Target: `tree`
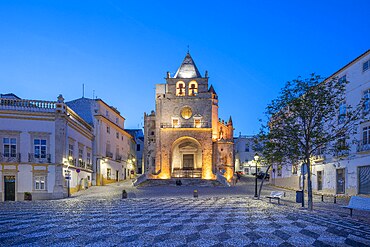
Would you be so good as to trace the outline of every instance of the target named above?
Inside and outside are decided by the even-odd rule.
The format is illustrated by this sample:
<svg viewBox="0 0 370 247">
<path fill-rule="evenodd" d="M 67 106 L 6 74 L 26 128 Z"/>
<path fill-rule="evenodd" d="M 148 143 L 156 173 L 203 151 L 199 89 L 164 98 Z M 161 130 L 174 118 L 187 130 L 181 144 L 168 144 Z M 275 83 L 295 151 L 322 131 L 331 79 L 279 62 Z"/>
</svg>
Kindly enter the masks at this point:
<svg viewBox="0 0 370 247">
<path fill-rule="evenodd" d="M 355 132 L 357 124 L 361 111 L 361 103 L 355 107 L 345 104 L 345 93 L 347 81 L 342 79 L 332 78 L 324 80 L 318 75 L 312 74 L 309 78 L 303 79 L 299 78 L 287 83 L 282 89 L 278 97 L 267 106 L 266 111 L 268 122 L 264 128 L 260 135 L 265 141 L 265 152 L 272 158 L 280 157 L 280 161 L 289 162 L 292 164 L 298 161 L 307 165 L 308 205 L 309 210 L 313 209 L 311 172 L 312 166 L 311 158 L 319 152 L 339 153 L 344 150 L 348 150 L 348 147 L 345 143 L 345 139 L 348 139 L 350 134 Z"/>
</svg>

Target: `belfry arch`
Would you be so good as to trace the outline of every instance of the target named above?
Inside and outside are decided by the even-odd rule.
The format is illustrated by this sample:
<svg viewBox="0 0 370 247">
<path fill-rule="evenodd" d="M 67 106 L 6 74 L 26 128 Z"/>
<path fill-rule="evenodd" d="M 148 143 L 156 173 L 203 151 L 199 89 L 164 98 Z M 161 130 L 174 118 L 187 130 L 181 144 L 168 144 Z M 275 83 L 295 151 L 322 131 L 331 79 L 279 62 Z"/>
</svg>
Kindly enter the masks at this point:
<svg viewBox="0 0 370 247">
<path fill-rule="evenodd" d="M 202 178 L 202 164 L 203 160 L 202 153 L 202 147 L 200 143 L 194 138 L 185 136 L 180 138 L 173 142 L 171 150 L 171 177 L 186 178 Z"/>
</svg>

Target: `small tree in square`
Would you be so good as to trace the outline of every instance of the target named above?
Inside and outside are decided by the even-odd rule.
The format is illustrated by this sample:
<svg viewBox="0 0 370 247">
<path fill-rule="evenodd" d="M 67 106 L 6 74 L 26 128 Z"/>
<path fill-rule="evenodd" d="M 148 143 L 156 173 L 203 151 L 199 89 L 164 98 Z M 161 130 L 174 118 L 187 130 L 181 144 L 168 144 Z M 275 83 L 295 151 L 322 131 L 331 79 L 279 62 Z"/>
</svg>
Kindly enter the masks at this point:
<svg viewBox="0 0 370 247">
<path fill-rule="evenodd" d="M 345 96 L 347 81 L 342 79 L 332 78 L 324 80 L 318 75 L 312 74 L 309 78 L 305 79 L 300 78 L 286 83 L 282 89 L 278 97 L 267 106 L 266 111 L 268 122 L 259 135 L 264 141 L 265 152 L 272 161 L 277 156 L 282 162 L 294 164 L 299 161 L 303 164 L 307 165 L 308 205 L 309 210 L 313 210 L 312 177 L 311 171 L 312 161 L 312 157 L 323 152 L 332 153 L 337 155 L 350 148 L 345 141 L 351 134 L 355 133 L 357 124 L 361 111 L 362 102 L 353 107 L 345 103 Z"/>
</svg>

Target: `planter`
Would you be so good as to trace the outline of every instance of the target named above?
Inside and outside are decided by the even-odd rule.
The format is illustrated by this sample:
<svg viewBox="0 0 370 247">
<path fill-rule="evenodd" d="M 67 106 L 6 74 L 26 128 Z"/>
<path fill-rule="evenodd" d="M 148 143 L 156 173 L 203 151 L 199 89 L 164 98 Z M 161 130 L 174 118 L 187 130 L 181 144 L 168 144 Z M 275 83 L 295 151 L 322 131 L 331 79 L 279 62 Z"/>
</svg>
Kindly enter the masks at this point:
<svg viewBox="0 0 370 247">
<path fill-rule="evenodd" d="M 24 201 L 32 201 L 32 194 L 29 192 L 25 192 L 24 195 Z"/>
</svg>

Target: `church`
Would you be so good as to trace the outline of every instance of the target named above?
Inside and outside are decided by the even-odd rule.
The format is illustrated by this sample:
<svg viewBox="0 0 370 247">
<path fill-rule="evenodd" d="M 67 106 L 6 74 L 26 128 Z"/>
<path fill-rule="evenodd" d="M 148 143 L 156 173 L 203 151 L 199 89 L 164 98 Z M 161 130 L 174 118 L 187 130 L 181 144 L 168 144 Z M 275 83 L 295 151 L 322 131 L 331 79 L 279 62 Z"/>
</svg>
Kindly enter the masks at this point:
<svg viewBox="0 0 370 247">
<path fill-rule="evenodd" d="M 233 125 L 231 116 L 227 122 L 218 118 L 218 96 L 213 86 L 208 83 L 209 78 L 207 70 L 202 77 L 189 52 L 173 77 L 168 71 L 165 84 L 156 84 L 155 101 L 156 109 L 149 114 L 144 113 L 144 152 L 143 156 L 146 175 L 148 179 L 199 179 L 214 180 L 222 175 L 230 182 L 234 172 L 233 155 Z"/>
</svg>

